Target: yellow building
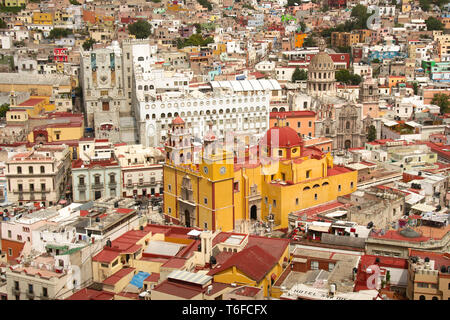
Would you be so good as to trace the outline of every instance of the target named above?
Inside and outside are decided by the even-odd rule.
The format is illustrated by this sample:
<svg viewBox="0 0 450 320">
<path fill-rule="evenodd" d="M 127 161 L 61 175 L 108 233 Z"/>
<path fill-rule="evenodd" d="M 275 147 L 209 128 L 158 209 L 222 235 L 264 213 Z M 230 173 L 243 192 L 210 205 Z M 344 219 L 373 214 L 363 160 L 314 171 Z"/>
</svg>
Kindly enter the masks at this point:
<svg viewBox="0 0 450 320">
<path fill-rule="evenodd" d="M 333 165 L 333 157 L 314 147 L 305 147 L 303 141 L 293 129 L 285 126 L 285 120 L 280 120 L 277 126 L 270 129 L 256 147 L 249 148 L 245 151 L 236 152 L 236 158 L 232 151 L 219 147 L 213 133 L 209 131 L 202 149 L 194 148 L 190 143 L 190 133 L 185 127 L 184 121 L 178 117 L 173 122 L 166 144 L 166 162 L 164 168 L 164 212 L 168 218 L 187 226 L 193 226 L 212 230 L 221 229 L 225 231 L 237 230 L 252 221 L 272 221 L 275 229 L 288 228 L 288 213 L 318 205 L 334 200 L 338 197 L 354 192 L 357 186 L 357 172 L 343 167 Z"/>
<path fill-rule="evenodd" d="M 51 13 L 46 13 L 34 12 L 33 15 L 33 24 L 44 25 L 52 25 L 53 23 L 53 17 Z"/>
<path fill-rule="evenodd" d="M 52 111 L 56 108 L 54 105 L 49 103 L 49 97 L 39 96 L 32 96 L 27 100 L 18 105 L 11 105 L 10 109 L 7 113 L 7 120 L 14 120 L 9 117 L 10 113 L 18 111 L 26 111 L 29 117 L 36 117 L 42 113 L 48 111 Z"/>
<path fill-rule="evenodd" d="M 13 7 L 26 6 L 27 2 L 27 0 L 3 0 L 2 2 L 5 7 Z"/>
</svg>

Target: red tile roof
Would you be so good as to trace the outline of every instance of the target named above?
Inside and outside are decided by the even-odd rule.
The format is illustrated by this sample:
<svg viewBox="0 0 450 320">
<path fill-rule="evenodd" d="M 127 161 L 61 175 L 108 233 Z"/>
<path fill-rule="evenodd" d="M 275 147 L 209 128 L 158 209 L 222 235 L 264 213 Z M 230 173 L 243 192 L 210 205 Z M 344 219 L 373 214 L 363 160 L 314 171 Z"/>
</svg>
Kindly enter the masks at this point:
<svg viewBox="0 0 450 320">
<path fill-rule="evenodd" d="M 73 294 L 73 295 L 66 299 L 67 300 L 113 300 L 114 294 L 109 292 L 103 291 L 94 290 L 86 288 L 85 288 Z"/>
<path fill-rule="evenodd" d="M 121 269 L 103 281 L 103 284 L 110 285 L 115 285 L 115 284 L 126 276 L 133 272 L 134 272 L 135 268 L 123 268 Z"/>
<path fill-rule="evenodd" d="M 254 287 L 247 286 L 236 289 L 237 290 L 233 291 L 234 294 L 247 297 L 253 297 L 263 289 Z"/>
<path fill-rule="evenodd" d="M 241 251 L 235 254 L 223 264 L 211 270 L 207 275 L 214 275 L 218 273 L 226 270 L 234 266 L 242 272 L 247 276 L 253 280 L 258 282 L 262 280 L 266 275 L 274 267 L 278 260 L 258 245 L 253 245 L 255 246 L 248 247 Z"/>
<path fill-rule="evenodd" d="M 106 247 L 102 251 L 92 258 L 93 261 L 110 263 L 116 259 L 119 255 L 119 252 L 115 251 L 112 250 Z"/>
<path fill-rule="evenodd" d="M 152 273 L 151 272 L 150 276 L 149 276 L 143 281 L 146 282 L 158 282 L 160 278 L 160 273 L 154 273 L 156 272 Z"/>
<path fill-rule="evenodd" d="M 191 299 L 201 293 L 202 293 L 202 289 L 196 286 L 191 286 L 172 282 L 165 280 L 160 284 L 154 287 L 152 291 L 160 292 L 163 293 L 174 296 L 179 297 L 186 299 Z"/>
<path fill-rule="evenodd" d="M 45 100 L 44 98 L 31 98 L 27 100 L 18 105 L 19 107 L 22 106 L 33 106 Z"/>
</svg>

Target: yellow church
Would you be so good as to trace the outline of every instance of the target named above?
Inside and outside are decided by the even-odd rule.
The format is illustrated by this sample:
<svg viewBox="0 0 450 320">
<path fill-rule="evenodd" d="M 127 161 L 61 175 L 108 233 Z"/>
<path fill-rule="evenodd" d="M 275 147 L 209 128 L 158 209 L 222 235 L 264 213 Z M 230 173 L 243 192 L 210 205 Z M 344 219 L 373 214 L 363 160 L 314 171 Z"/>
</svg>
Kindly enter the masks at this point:
<svg viewBox="0 0 450 320">
<path fill-rule="evenodd" d="M 190 227 L 197 227 L 210 230 L 235 231 L 250 222 L 272 221 L 274 229 L 288 228 L 288 214 L 307 208 L 335 200 L 339 196 L 348 195 L 357 189 L 357 171 L 333 164 L 333 158 L 330 153 L 325 154 L 316 147 L 305 147 L 303 141 L 293 129 L 285 125 L 286 119 L 278 119 L 277 126 L 270 128 L 256 146 L 246 148 L 244 153 L 232 150 L 228 147 L 220 144 L 211 129 L 204 138 L 204 144 L 199 147 L 192 144 L 190 131 L 185 127 L 185 122 L 178 116 L 172 123 L 165 145 L 166 159 L 163 171 L 164 183 L 164 212 L 166 219 Z"/>
</svg>

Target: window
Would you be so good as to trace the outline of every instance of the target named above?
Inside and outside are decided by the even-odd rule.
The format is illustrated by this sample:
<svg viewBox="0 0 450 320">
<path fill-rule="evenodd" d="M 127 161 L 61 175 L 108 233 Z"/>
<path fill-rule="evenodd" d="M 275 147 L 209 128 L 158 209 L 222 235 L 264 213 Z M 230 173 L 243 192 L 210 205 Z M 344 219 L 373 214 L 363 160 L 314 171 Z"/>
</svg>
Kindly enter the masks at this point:
<svg viewBox="0 0 450 320">
<path fill-rule="evenodd" d="M 297 122 L 297 127 L 300 128 L 301 126 L 301 122 Z"/>
<path fill-rule="evenodd" d="M 207 205 L 208 204 L 208 200 L 205 196 L 204 200 L 204 204 Z"/>
<path fill-rule="evenodd" d="M 8 238 L 12 238 L 12 234 L 11 230 L 8 230 Z"/>
<path fill-rule="evenodd" d="M 45 167 L 44 166 L 40 166 L 40 173 L 45 173 Z"/>
<path fill-rule="evenodd" d="M 45 287 L 42 288 L 43 292 L 42 290 L 42 296 L 44 297 L 48 297 L 48 289 Z"/>
<path fill-rule="evenodd" d="M 21 235 L 17 235 L 17 239 L 18 241 L 22 241 L 22 236 Z"/>
<path fill-rule="evenodd" d="M 84 185 L 85 183 L 84 177 L 79 177 L 79 185 Z"/>
<path fill-rule="evenodd" d="M 239 182 L 234 182 L 233 188 L 235 192 L 239 192 Z"/>
<path fill-rule="evenodd" d="M 17 172 L 18 174 L 22 174 L 22 169 L 19 165 L 19 167 L 17 167 Z"/>
<path fill-rule="evenodd" d="M 112 263 L 112 267 L 116 266 L 118 263 L 118 259 L 117 259 Z"/>
<path fill-rule="evenodd" d="M 171 191 L 171 185 L 169 183 L 168 187 L 168 191 Z"/>
<path fill-rule="evenodd" d="M 33 293 L 33 286 L 34 285 L 30 284 L 29 283 L 28 288 L 29 293 Z"/>
<path fill-rule="evenodd" d="M 319 262 L 317 261 L 311 261 L 311 270 L 318 270 L 319 268 Z"/>
<path fill-rule="evenodd" d="M 283 155 L 283 151 L 282 150 L 278 150 L 278 155 L 281 157 Z"/>
<path fill-rule="evenodd" d="M 102 102 L 102 110 L 105 111 L 109 111 L 109 102 Z"/>
<path fill-rule="evenodd" d="M 353 188 L 354 184 L 352 181 L 350 184 L 351 190 Z"/>
<path fill-rule="evenodd" d="M 417 285 L 417 287 L 422 288 L 428 288 L 429 286 L 429 284 L 427 283 L 418 282 Z"/>
<path fill-rule="evenodd" d="M 105 263 L 101 263 L 101 267 L 106 268 L 110 267 L 109 266 L 109 264 Z"/>
<path fill-rule="evenodd" d="M 314 196 L 314 199 L 317 200 L 318 198 L 317 192 Z"/>
<path fill-rule="evenodd" d="M 306 179 L 309 179 L 311 174 L 311 170 L 307 170 L 306 173 Z"/>
<path fill-rule="evenodd" d="M 11 256 L 13 255 L 12 250 L 11 248 L 8 248 L 8 255 Z"/>
<path fill-rule="evenodd" d="M 207 230 L 208 229 L 208 225 L 205 221 L 204 225 L 204 229 Z"/>
<path fill-rule="evenodd" d="M 295 201 L 296 205 L 300 204 L 299 203 L 299 199 L 297 197 Z"/>
<path fill-rule="evenodd" d="M 33 174 L 33 167 L 31 166 L 29 166 L 29 174 Z"/>
<path fill-rule="evenodd" d="M 311 129 L 312 125 L 312 121 L 309 121 L 308 125 Z"/>
<path fill-rule="evenodd" d="M 276 200 L 273 200 L 273 207 L 276 207 Z"/>
<path fill-rule="evenodd" d="M 338 185 L 338 191 L 341 191 L 341 185 Z"/>
<path fill-rule="evenodd" d="M 14 287 L 16 290 L 20 290 L 19 287 L 19 282 L 18 281 L 14 281 Z"/>
</svg>

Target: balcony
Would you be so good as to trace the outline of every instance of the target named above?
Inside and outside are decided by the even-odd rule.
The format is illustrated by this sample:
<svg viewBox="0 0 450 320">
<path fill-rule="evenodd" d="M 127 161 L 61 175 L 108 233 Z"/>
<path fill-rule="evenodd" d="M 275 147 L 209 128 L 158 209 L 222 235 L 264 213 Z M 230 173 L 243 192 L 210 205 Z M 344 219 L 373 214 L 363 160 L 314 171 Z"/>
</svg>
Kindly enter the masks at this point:
<svg viewBox="0 0 450 320">
<path fill-rule="evenodd" d="M 35 293 L 33 292 L 27 291 L 27 298 L 31 300 L 33 300 L 35 297 Z"/>
<path fill-rule="evenodd" d="M 13 296 L 20 295 L 20 289 L 16 287 L 13 287 L 12 290 L 12 294 L 15 295 Z"/>
<path fill-rule="evenodd" d="M 104 189 L 104 184 L 102 183 L 96 183 L 92 184 L 91 188 L 94 190 L 100 189 Z"/>
<path fill-rule="evenodd" d="M 109 184 L 110 187 L 116 187 L 117 186 L 117 182 L 113 181 L 110 181 Z"/>
<path fill-rule="evenodd" d="M 49 193 L 52 191 L 49 189 L 38 189 L 40 190 L 34 189 L 14 189 L 13 192 L 15 193 L 19 193 L 19 195 L 25 193 Z"/>
<path fill-rule="evenodd" d="M 87 185 L 83 184 L 79 184 L 78 187 L 77 187 L 79 191 L 85 191 L 87 189 Z"/>
</svg>

